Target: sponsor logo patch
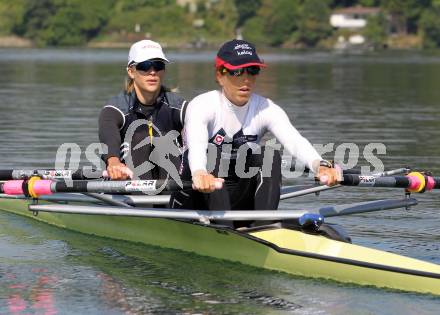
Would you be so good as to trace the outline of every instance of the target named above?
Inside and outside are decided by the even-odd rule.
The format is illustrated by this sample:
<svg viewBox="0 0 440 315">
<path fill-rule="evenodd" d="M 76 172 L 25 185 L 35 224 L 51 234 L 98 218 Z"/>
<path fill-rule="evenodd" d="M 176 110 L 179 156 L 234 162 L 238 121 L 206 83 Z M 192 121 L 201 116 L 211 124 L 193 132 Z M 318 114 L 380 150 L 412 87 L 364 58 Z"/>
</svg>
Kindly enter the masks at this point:
<svg viewBox="0 0 440 315">
<path fill-rule="evenodd" d="M 370 176 L 364 175 L 366 176 L 359 176 L 359 186 L 374 186 L 376 179 L 374 176 Z"/>
<path fill-rule="evenodd" d="M 42 177 L 45 179 L 71 179 L 72 177 L 72 173 L 74 173 L 70 170 L 49 170 L 43 172 Z"/>
<path fill-rule="evenodd" d="M 125 185 L 125 190 L 128 192 L 141 192 L 154 191 L 157 189 L 156 186 L 156 180 L 137 180 L 133 181 L 128 181 Z"/>
<path fill-rule="evenodd" d="M 219 134 L 217 134 L 214 139 L 213 142 L 218 145 L 221 145 L 222 144 L 224 140 L 224 136 L 223 136 Z"/>
</svg>

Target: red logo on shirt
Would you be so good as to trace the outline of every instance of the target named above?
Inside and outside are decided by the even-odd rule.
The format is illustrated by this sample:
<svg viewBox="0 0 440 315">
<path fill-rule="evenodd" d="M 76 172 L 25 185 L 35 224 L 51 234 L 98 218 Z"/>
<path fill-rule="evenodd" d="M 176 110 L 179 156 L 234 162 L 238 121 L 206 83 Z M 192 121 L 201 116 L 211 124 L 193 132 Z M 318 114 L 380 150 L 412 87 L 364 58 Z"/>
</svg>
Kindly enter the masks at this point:
<svg viewBox="0 0 440 315">
<path fill-rule="evenodd" d="M 224 136 L 217 134 L 214 139 L 213 142 L 218 145 L 221 145 L 222 144 L 224 140 Z"/>
</svg>

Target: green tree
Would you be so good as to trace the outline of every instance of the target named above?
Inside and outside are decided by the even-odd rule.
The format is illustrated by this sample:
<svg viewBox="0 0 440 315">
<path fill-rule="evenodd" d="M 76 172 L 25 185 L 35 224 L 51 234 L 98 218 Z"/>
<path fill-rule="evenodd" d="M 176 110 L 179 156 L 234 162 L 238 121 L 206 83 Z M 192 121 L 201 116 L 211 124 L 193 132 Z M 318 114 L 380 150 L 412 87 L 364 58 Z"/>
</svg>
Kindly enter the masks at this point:
<svg viewBox="0 0 440 315">
<path fill-rule="evenodd" d="M 308 46 L 312 47 L 316 45 L 321 39 L 328 37 L 331 33 L 331 27 L 329 23 L 330 9 L 328 1 L 322 0 L 305 0 L 302 7 L 297 35 L 299 41 L 303 43 Z"/>
<path fill-rule="evenodd" d="M 424 47 L 429 48 L 436 48 L 440 47 L 440 6 L 433 7 L 435 8 L 425 10 L 422 15 L 420 22 L 420 26 L 423 36 L 423 41 Z"/>
<path fill-rule="evenodd" d="M 18 26 L 22 24 L 23 16 L 25 8 L 25 0 L 0 0 L 0 34 L 4 35 L 8 35 L 14 32 Z"/>
<path fill-rule="evenodd" d="M 331 7 L 336 8 L 347 7 L 351 7 L 357 5 L 359 1 L 357 0 L 334 0 L 332 1 L 331 2 Z"/>
<path fill-rule="evenodd" d="M 86 2 L 79 0 L 56 0 L 57 9 L 55 15 L 49 18 L 47 27 L 40 33 L 40 38 L 46 45 L 81 45 L 96 36 L 106 23 L 109 17 L 109 10 L 111 5 L 111 1 L 101 0 L 95 0 L 91 2 Z"/>
<path fill-rule="evenodd" d="M 233 0 L 224 0 L 219 2 L 210 9 L 206 11 L 203 17 L 205 21 L 205 25 L 202 29 L 197 31 L 198 36 L 201 37 L 207 36 L 215 39 L 219 42 L 225 41 L 235 37 L 235 27 L 237 22 L 238 16 L 237 10 Z"/>
<path fill-rule="evenodd" d="M 242 29 L 242 34 L 244 38 L 245 39 L 255 44 L 267 44 L 267 38 L 264 31 L 264 19 L 260 16 L 254 16 L 246 21 Z"/>
<path fill-rule="evenodd" d="M 380 6 L 381 2 L 380 0 L 360 0 L 359 3 L 361 6 L 370 7 L 376 7 Z"/>
<path fill-rule="evenodd" d="M 154 39 L 161 36 L 178 38 L 186 33 L 192 27 L 186 16 L 185 9 L 174 5 L 166 5 L 159 7 L 150 5 L 146 5 L 135 10 L 126 10 L 115 13 L 109 20 L 104 30 L 108 33 L 122 33 L 134 33 L 134 25 L 139 24 L 142 34 L 149 33 Z"/>
<path fill-rule="evenodd" d="M 39 46 L 54 45 L 81 45 L 97 35 L 108 20 L 110 9 L 114 1 L 98 0 L 90 2 L 86 2 L 79 0 L 42 0 L 38 1 L 26 0 L 23 15 L 22 23 L 15 28 L 16 33 L 31 39 L 35 41 Z"/>
<path fill-rule="evenodd" d="M 376 48 L 383 47 L 386 43 L 388 32 L 387 33 L 388 26 L 388 22 L 385 15 L 382 13 L 375 15 L 369 17 L 366 26 L 363 31 L 363 34 L 372 45 Z"/>
<path fill-rule="evenodd" d="M 22 23 L 16 26 L 14 30 L 18 35 L 24 36 L 34 40 L 38 41 L 40 31 L 47 27 L 48 22 L 49 18 L 55 15 L 56 11 L 56 7 L 52 0 L 43 0 L 39 1 L 25 0 L 24 7 L 24 11 L 22 21 Z"/>
<path fill-rule="evenodd" d="M 234 3 L 236 7 L 238 15 L 237 25 L 235 26 L 238 28 L 243 26 L 246 21 L 247 20 L 255 16 L 257 12 L 261 5 L 261 0 L 234 0 Z"/>
<path fill-rule="evenodd" d="M 334 0 L 330 2 L 330 7 L 335 8 L 348 7 L 359 6 L 357 5 L 369 7 L 380 6 L 381 2 L 381 0 Z"/>
<path fill-rule="evenodd" d="M 387 11 L 393 15 L 396 22 L 395 28 L 396 28 L 398 32 L 403 32 L 416 33 L 418 29 L 418 24 L 422 13 L 425 8 L 430 8 L 432 0 L 382 0 L 382 5 Z"/>
<path fill-rule="evenodd" d="M 279 0 L 275 2 L 267 0 L 263 0 L 262 5 L 258 13 L 261 18 L 261 20 L 263 27 L 263 34 L 265 39 L 265 43 L 274 46 L 278 46 L 282 44 L 297 30 L 298 24 L 300 5 L 298 0 Z"/>
<path fill-rule="evenodd" d="M 157 8 L 173 4 L 175 4 L 175 0 L 121 0 L 117 0 L 116 4 L 115 5 L 115 12 L 121 12 L 134 11 L 138 9 L 146 7 Z"/>
</svg>

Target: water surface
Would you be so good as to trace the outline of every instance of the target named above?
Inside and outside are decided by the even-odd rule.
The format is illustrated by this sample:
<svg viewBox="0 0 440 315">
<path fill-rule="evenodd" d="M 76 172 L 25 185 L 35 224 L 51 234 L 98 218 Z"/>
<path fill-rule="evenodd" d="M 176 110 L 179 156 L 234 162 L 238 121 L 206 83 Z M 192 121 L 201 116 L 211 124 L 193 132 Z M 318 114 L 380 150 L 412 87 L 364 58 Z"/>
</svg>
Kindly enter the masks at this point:
<svg viewBox="0 0 440 315">
<path fill-rule="evenodd" d="M 300 278 L 171 250 L 98 238 L 62 230 L 0 211 L 0 314 L 173 314 L 177 313 L 204 314 L 439 314 L 440 300 L 433 296 L 389 291 Z M 355 143 L 362 152 L 368 143 L 384 143 L 387 153 L 379 156 L 388 169 L 409 166 L 440 173 L 440 88 L 440 55 L 432 54 L 387 52 L 362 55 L 345 55 L 326 53 L 267 54 L 263 56 L 269 66 L 258 79 L 258 91 L 283 107 L 302 134 L 315 144 Z M 1 49 L 0 57 L 0 168 L 52 168 L 58 146 L 67 142 L 77 143 L 84 152 L 89 144 L 97 141 L 97 118 L 100 109 L 110 97 L 118 93 L 123 86 L 126 56 L 126 50 L 73 50 Z M 420 195 L 420 204 L 409 211 L 401 209 L 328 220 L 342 224 L 356 243 L 440 264 L 440 198 L 438 193 Z M 178 88 L 188 100 L 202 92 L 216 88 L 213 73 L 213 52 L 175 52 L 168 55 L 174 62 L 167 69 L 167 85 Z M 301 197 L 281 203 L 281 208 L 299 208 L 362 201 L 370 199 L 403 196 L 403 192 L 394 190 L 341 188 L 315 196 Z M 369 165 L 361 154 L 360 165 Z M 334 151 L 325 156 L 334 159 Z M 88 163 L 83 154 L 83 163 Z"/>
</svg>

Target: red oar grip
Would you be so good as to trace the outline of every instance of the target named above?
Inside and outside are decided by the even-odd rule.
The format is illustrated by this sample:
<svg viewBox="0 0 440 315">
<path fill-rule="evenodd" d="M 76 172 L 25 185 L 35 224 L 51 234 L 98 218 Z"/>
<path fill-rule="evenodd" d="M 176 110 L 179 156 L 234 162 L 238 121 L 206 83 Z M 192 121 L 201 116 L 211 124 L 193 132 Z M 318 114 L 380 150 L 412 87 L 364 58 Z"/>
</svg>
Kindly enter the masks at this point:
<svg viewBox="0 0 440 315">
<path fill-rule="evenodd" d="M 43 180 L 34 177 L 28 180 L 11 180 L 3 183 L 3 193 L 10 195 L 25 195 L 36 198 L 41 195 L 47 195 L 52 194 L 51 187 L 52 180 Z"/>
<path fill-rule="evenodd" d="M 51 187 L 52 180 L 38 180 L 33 183 L 33 190 L 36 196 L 44 195 L 48 195 L 52 194 Z"/>
<path fill-rule="evenodd" d="M 5 182 L 3 185 L 3 192 L 8 195 L 20 195 L 24 194 L 23 190 L 23 186 L 24 180 L 12 180 Z"/>
<path fill-rule="evenodd" d="M 434 189 L 436 184 L 435 179 L 431 176 L 427 176 L 426 180 L 426 184 L 425 189 L 427 191 L 433 190 Z"/>
</svg>

